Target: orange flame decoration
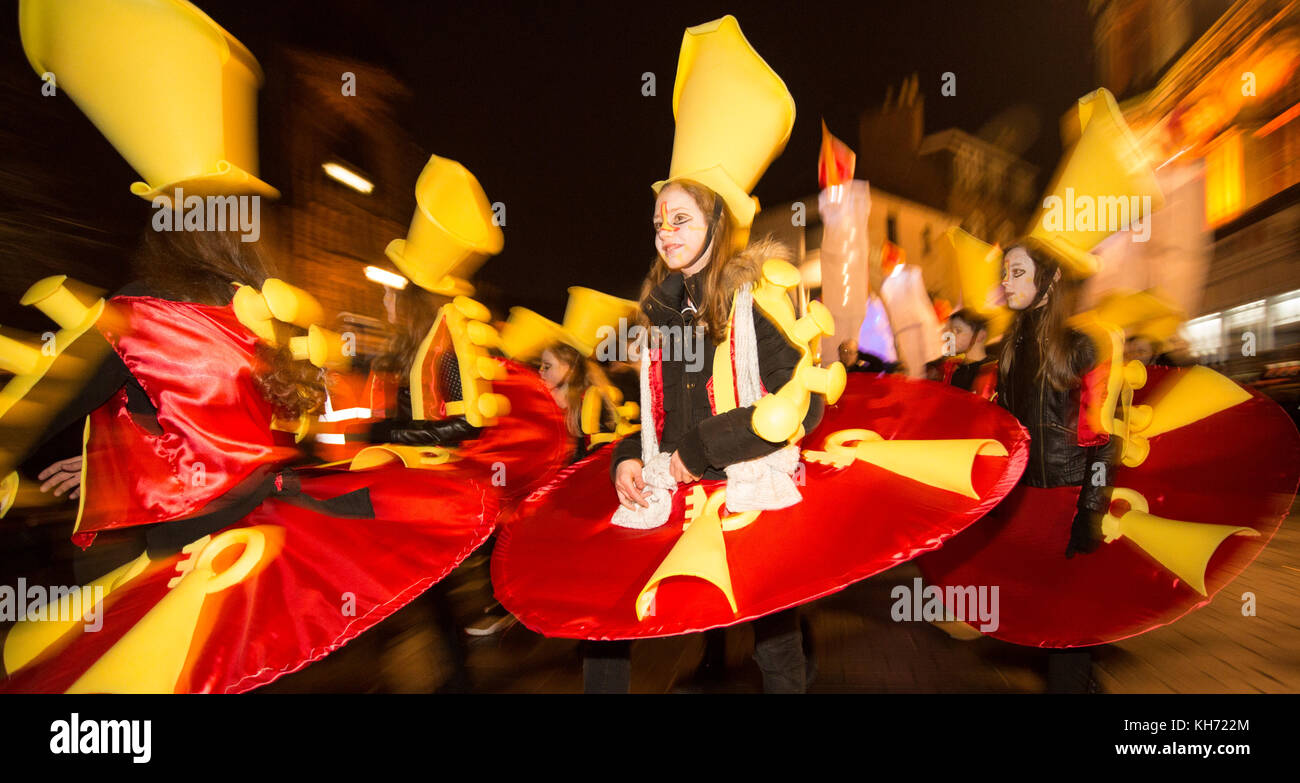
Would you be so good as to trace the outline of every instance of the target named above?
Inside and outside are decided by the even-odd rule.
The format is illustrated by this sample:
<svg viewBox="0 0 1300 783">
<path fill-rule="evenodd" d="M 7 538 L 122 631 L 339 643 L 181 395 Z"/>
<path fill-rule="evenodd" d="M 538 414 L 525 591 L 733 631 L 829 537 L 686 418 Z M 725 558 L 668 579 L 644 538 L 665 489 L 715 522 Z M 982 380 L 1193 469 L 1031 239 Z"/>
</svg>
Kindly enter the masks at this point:
<svg viewBox="0 0 1300 783">
<path fill-rule="evenodd" d="M 854 175 L 856 155 L 846 144 L 831 134 L 823 119 L 822 124 L 822 143 L 819 155 L 818 168 L 819 186 L 822 190 L 829 186 L 839 185 L 852 180 Z"/>
</svg>

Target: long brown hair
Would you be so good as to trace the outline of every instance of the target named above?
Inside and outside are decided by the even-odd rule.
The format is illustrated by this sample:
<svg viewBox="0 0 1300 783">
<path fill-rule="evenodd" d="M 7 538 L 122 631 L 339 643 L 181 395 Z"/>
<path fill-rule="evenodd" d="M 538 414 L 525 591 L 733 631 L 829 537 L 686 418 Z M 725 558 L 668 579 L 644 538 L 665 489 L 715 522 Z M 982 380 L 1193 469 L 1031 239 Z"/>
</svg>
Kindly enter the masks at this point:
<svg viewBox="0 0 1300 783">
<path fill-rule="evenodd" d="M 569 370 L 564 379 L 565 389 L 565 421 L 571 436 L 578 437 L 582 436 L 581 420 L 582 404 L 588 389 L 594 387 L 605 387 L 610 385 L 608 378 L 596 362 L 585 358 L 574 347 L 562 342 L 554 342 L 546 348 L 557 360 L 568 365 Z M 611 402 L 602 393 L 602 406 L 606 414 L 612 417 L 613 413 Z"/>
<path fill-rule="evenodd" d="M 709 261 L 700 274 L 705 275 L 705 302 L 696 303 L 699 316 L 714 343 L 720 342 L 725 331 L 733 293 L 722 284 L 725 268 L 737 253 L 733 217 L 724 200 L 710 189 L 689 180 L 677 180 L 663 187 L 679 187 L 693 198 L 698 208 L 708 217 L 717 209 L 719 216 L 714 231 Z M 656 255 L 643 285 L 639 299 L 641 303 L 640 320 L 643 327 L 649 328 L 648 318 L 645 313 L 645 305 L 651 294 L 671 272 L 663 258 Z"/>
<path fill-rule="evenodd" d="M 1079 384 L 1080 378 L 1074 365 L 1073 346 L 1065 320 L 1073 313 L 1078 286 L 1064 277 L 1056 278 L 1060 266 L 1043 252 L 1024 243 L 1008 248 L 1008 253 L 1017 246 L 1025 251 L 1035 263 L 1034 282 L 1037 293 L 1035 300 L 1029 307 L 1016 313 L 1007 333 L 1003 338 L 999 353 L 999 371 L 1003 378 L 1008 378 L 1015 359 L 1015 345 L 1022 339 L 1035 341 L 1041 361 L 1035 375 L 1038 380 L 1045 378 L 1050 386 L 1057 391 L 1071 389 Z"/>
<path fill-rule="evenodd" d="M 147 230 L 134 260 L 135 274 L 151 295 L 170 300 L 220 306 L 229 305 L 234 295 L 234 282 L 261 288 L 266 279 L 275 275 L 274 265 L 262 253 L 259 242 L 245 242 L 235 230 L 165 231 Z M 259 343 L 257 353 L 259 390 L 280 418 L 293 419 L 320 409 L 324 400 L 324 389 L 318 369 L 306 362 L 293 359 L 286 346 L 275 348 Z"/>
</svg>

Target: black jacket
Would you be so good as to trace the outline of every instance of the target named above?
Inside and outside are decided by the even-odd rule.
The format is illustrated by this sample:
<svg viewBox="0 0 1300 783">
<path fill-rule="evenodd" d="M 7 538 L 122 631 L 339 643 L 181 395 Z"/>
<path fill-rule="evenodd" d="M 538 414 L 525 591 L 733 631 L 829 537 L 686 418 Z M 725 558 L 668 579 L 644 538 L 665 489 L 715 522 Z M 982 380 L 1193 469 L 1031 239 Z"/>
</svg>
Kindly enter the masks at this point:
<svg viewBox="0 0 1300 783">
<path fill-rule="evenodd" d="M 713 416 L 708 389 L 715 353 L 721 347 L 705 334 L 686 350 L 676 344 L 664 344 L 662 367 L 664 414 L 660 451 L 668 453 L 677 451 L 688 470 L 709 479 L 725 478 L 724 468 L 733 463 L 757 458 L 778 450 L 786 444 L 764 441 L 751 427 L 753 407 L 742 407 Z M 679 273 L 670 274 L 647 298 L 644 308 L 652 326 L 676 327 L 665 334 L 678 337 L 703 326 L 686 302 L 687 290 L 693 302 L 705 302 L 704 274 L 685 278 Z M 755 305 L 754 320 L 762 384 L 768 392 L 774 392 L 789 380 L 802 354 Z M 614 475 L 623 459 L 641 459 L 641 436 L 634 434 L 616 443 L 610 471 Z M 803 426 L 809 433 L 821 419 L 824 402 L 820 395 L 813 394 Z M 757 264 L 739 269 L 745 278 L 756 279 Z M 731 263 L 746 264 L 744 258 Z"/>
<path fill-rule="evenodd" d="M 1078 508 L 1103 513 L 1108 508 L 1112 469 L 1118 464 L 1119 438 L 1111 437 L 1106 445 L 1085 447 L 1079 445 L 1080 384 L 1061 392 L 1054 389 L 1037 371 L 1042 361 L 1036 341 L 1028 337 L 1033 328 L 1024 328 L 1017 337 L 1010 373 L 998 376 L 998 403 L 1014 415 L 1028 429 L 1031 438 L 1029 460 L 1021 480 L 1031 486 L 1043 488 L 1075 485 L 1082 487 Z M 1074 374 L 1080 379 L 1097 364 L 1096 348 L 1092 340 L 1079 332 L 1070 331 L 1071 359 Z M 1043 316 L 1041 308 L 1021 317 L 1032 319 Z M 1103 486 L 1097 486 L 1093 476 L 1097 475 Z"/>
</svg>

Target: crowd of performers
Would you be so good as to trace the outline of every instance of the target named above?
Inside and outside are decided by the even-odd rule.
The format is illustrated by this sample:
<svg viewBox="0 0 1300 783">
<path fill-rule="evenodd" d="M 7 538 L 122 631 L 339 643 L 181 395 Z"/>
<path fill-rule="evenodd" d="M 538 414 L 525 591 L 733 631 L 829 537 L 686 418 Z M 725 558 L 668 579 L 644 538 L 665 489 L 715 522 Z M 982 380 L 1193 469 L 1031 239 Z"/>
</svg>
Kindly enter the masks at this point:
<svg viewBox="0 0 1300 783">
<path fill-rule="evenodd" d="M 801 301 L 791 249 L 749 233 L 758 204 L 749 194 L 793 131 L 794 99 L 729 16 L 686 30 L 672 99 L 677 127 L 669 173 L 643 205 L 654 229 L 653 258 L 636 302 L 574 286 L 562 324 L 517 307 L 502 322 L 473 297 L 472 273 L 505 244 L 481 185 L 462 165 L 435 155 L 418 179 L 412 228 L 385 253 L 412 284 L 393 296 L 391 340 L 380 356 L 355 356 L 313 296 L 279 277 L 275 263 L 234 231 L 147 232 L 131 284 L 100 300 L 63 278 L 41 280 L 22 298 L 60 324 L 54 356 L 12 339 L 0 346 L 9 380 L 1 409 L 5 513 L 44 493 L 76 500 L 77 582 L 95 588 L 104 623 L 92 632 L 65 610 L 20 619 L 4 637 L 2 692 L 248 692 L 326 656 L 438 584 L 480 547 L 491 547 L 491 587 L 500 604 L 481 634 L 516 620 L 543 636 L 582 640 L 587 692 L 628 692 L 634 639 L 707 632 L 712 658 L 724 627 L 751 622 L 765 692 L 805 692 L 816 665 L 800 606 L 912 559 L 941 588 L 1001 587 L 1000 622 L 986 632 L 1009 643 L 1046 648 L 1051 690 L 1091 688 L 1089 649 L 1166 625 L 1208 602 L 1266 546 L 1290 507 L 1300 476 L 1300 435 L 1276 404 L 1203 367 L 1158 367 L 1150 343 L 1172 316 L 1137 294 L 1079 314 L 1074 298 L 1096 264 L 1089 252 L 1108 233 L 1048 232 L 1037 224 L 1007 249 L 955 232 L 949 239 L 984 285 L 947 320 L 948 358 L 924 367 L 899 336 L 897 356 L 863 352 L 822 303 Z M 1151 172 L 1105 152 L 1132 141 L 1108 92 L 1084 96 L 1055 186 L 1160 197 Z M 268 193 L 244 149 L 224 149 L 214 170 L 149 170 L 133 190 L 149 198 L 181 180 L 216 194 Z M 84 451 L 47 467 L 24 461 L 38 446 L 72 427 Z M 962 639 L 982 632 L 951 610 L 940 625 Z M 58 55 L 23 36 L 34 66 Z M 113 126 L 87 111 L 120 150 Z M 205 16 L 235 53 L 248 52 Z M 840 356 L 819 355 L 827 339 Z"/>
</svg>

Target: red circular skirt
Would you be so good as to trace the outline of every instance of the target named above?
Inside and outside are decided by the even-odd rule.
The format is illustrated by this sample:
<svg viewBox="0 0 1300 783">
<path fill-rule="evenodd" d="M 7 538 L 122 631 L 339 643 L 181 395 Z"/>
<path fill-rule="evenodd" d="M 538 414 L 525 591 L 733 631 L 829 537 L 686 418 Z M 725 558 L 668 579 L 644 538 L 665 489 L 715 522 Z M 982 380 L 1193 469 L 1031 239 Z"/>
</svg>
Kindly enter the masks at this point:
<svg viewBox="0 0 1300 783">
<path fill-rule="evenodd" d="M 490 535 L 498 518 L 498 494 L 458 469 L 414 471 L 395 463 L 365 471 L 306 471 L 301 481 L 305 494 L 324 499 L 368 487 L 375 519 L 347 519 L 328 516 L 274 499 L 267 500 L 233 528 L 258 526 L 268 544 L 256 569 L 242 581 L 222 591 L 207 595 L 192 625 L 167 631 L 189 638 L 189 651 L 174 692 L 238 693 L 262 686 L 327 655 L 408 603 L 446 575 Z M 102 608 L 102 629 L 87 633 L 80 623 L 27 665 L 0 682 L 0 692 L 63 692 L 169 594 L 168 583 L 189 556 L 179 554 L 153 562 L 146 571 L 107 595 Z"/>
<path fill-rule="evenodd" d="M 1203 605 L 1244 570 L 1270 540 L 1289 511 L 1300 479 L 1300 436 L 1283 409 L 1253 390 L 1250 399 L 1199 421 L 1152 438 L 1149 458 L 1139 467 L 1112 470 L 1112 485 L 1136 490 L 1148 500 L 1151 514 L 1173 520 L 1252 527 L 1259 537 L 1228 536 L 1209 559 L 1205 583 L 1207 595 L 1203 597 L 1126 538 L 1100 545 L 1096 552 L 1064 558 L 1079 488 L 1040 489 L 1020 485 L 985 519 L 917 561 L 927 582 L 941 588 L 965 586 L 998 586 L 998 623 L 987 635 L 1016 644 L 1053 648 L 1086 646 L 1122 640 L 1168 624 Z M 1134 395 L 1136 405 L 1181 369 L 1151 367 L 1147 384 Z"/>
<path fill-rule="evenodd" d="M 670 577 L 659 585 L 654 614 L 637 620 L 635 598 L 681 535 L 686 489 L 678 487 L 669 523 L 650 531 L 615 527 L 609 520 L 619 505 L 609 475 L 611 449 L 605 448 L 568 469 L 522 504 L 514 520 L 503 526 L 493 556 L 492 579 L 497 598 L 528 627 L 547 636 L 601 640 L 668 636 L 736 624 L 811 601 L 932 549 L 982 516 L 1008 493 L 1022 474 L 1028 450 L 1028 436 L 1012 415 L 972 394 L 935 383 L 853 373 L 839 403 L 829 407 L 820 425 L 800 446 L 819 450 L 833 431 L 854 428 L 871 429 L 886 439 L 992 438 L 1004 445 L 1009 456 L 976 456 L 972 476 L 979 500 L 934 488 L 861 461 L 840 468 L 807 462 L 802 503 L 787 509 L 763 512 L 750 526 L 723 534 L 737 612 L 733 612 L 722 592 L 712 584 L 693 577 Z M 725 486 L 725 481 L 705 481 L 706 491 Z"/>
</svg>

